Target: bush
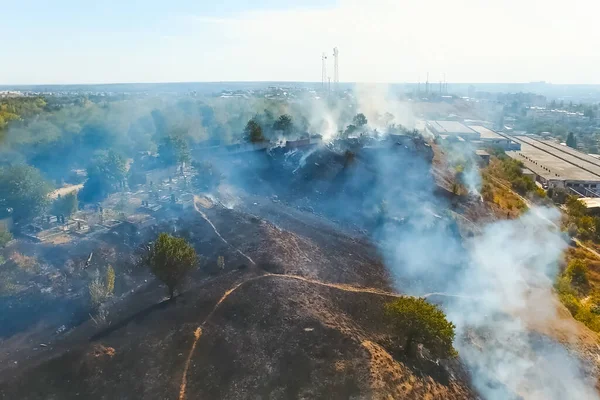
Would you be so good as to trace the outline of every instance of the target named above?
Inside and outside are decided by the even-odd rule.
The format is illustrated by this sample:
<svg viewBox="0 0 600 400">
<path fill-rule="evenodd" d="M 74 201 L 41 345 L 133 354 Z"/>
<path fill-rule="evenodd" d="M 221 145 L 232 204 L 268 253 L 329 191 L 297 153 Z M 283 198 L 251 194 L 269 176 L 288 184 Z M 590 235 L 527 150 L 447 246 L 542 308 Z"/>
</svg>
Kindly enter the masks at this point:
<svg viewBox="0 0 600 400">
<path fill-rule="evenodd" d="M 1 248 L 5 247 L 7 243 L 11 241 L 13 238 L 12 234 L 10 232 L 3 229 L 0 229 L 0 248 Z"/>
<path fill-rule="evenodd" d="M 154 275 L 167 286 L 170 298 L 173 299 L 175 290 L 181 283 L 184 277 L 197 266 L 199 261 L 196 253 L 192 246 L 187 243 L 185 239 L 174 237 L 166 233 L 161 233 L 156 241 L 150 246 L 147 254 L 144 258 L 144 261 L 148 266 Z"/>
<path fill-rule="evenodd" d="M 565 307 L 566 307 L 573 316 L 577 315 L 578 312 L 581 307 L 581 304 L 579 300 L 572 294 L 562 294 L 558 296 Z"/>
<path fill-rule="evenodd" d="M 91 307 L 94 312 L 98 312 L 102 306 L 112 295 L 114 291 L 115 277 L 115 272 L 112 266 L 108 266 L 104 281 L 101 280 L 98 271 L 96 271 L 96 275 L 88 286 L 88 291 L 89 291 Z"/>
<path fill-rule="evenodd" d="M 414 355 L 417 344 L 421 343 L 434 355 L 441 358 L 454 357 L 457 353 L 452 344 L 455 336 L 455 326 L 447 320 L 445 314 L 437 306 L 432 304 L 421 298 L 403 297 L 385 305 L 385 314 L 388 319 L 396 331 L 401 334 L 406 336 L 406 340 L 403 347 L 405 354 L 408 356 Z"/>
<path fill-rule="evenodd" d="M 588 267 L 586 263 L 582 260 L 578 259 L 572 259 L 569 263 L 565 271 L 565 275 L 569 277 L 573 285 L 579 288 L 584 288 L 589 284 L 588 277 Z"/>
</svg>

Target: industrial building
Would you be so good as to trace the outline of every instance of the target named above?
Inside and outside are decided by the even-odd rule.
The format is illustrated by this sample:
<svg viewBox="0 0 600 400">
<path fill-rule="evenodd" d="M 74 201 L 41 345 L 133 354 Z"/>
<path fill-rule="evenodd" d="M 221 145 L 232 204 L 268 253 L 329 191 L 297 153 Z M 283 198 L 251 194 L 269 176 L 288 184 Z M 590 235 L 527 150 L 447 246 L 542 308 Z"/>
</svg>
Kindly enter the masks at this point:
<svg viewBox="0 0 600 400">
<path fill-rule="evenodd" d="M 442 138 L 443 140 L 448 139 L 458 138 L 469 141 L 479 139 L 480 134 L 477 132 L 458 121 L 428 121 L 426 126 L 433 134 Z"/>
<path fill-rule="evenodd" d="M 473 125 L 467 126 L 461 122 L 453 121 L 428 121 L 426 126 L 429 131 L 444 141 L 467 142 L 475 149 L 481 149 L 498 148 L 507 151 L 520 149 L 520 144 L 512 140 L 511 137 L 498 133 L 481 125 Z"/>
<path fill-rule="evenodd" d="M 520 161 L 535 174 L 536 180 L 546 188 L 566 188 L 570 193 L 583 197 L 600 197 L 600 160 L 589 155 L 551 141 L 531 136 L 513 136 L 512 139 L 521 145 L 521 149 L 507 152 L 510 157 Z"/>
<path fill-rule="evenodd" d="M 479 149 L 492 148 L 499 148 L 505 151 L 516 150 L 520 150 L 520 144 L 514 141 L 508 136 L 503 135 L 483 126 L 477 125 L 470 125 L 469 128 L 475 131 L 480 135 L 479 139 L 473 141 L 474 146 Z"/>
</svg>

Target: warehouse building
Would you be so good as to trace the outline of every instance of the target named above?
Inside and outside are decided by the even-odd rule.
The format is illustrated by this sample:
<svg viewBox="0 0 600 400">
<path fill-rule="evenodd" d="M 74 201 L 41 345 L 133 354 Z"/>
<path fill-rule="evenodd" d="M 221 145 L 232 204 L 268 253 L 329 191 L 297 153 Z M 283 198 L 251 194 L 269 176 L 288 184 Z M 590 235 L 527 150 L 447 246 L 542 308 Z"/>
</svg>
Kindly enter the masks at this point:
<svg viewBox="0 0 600 400">
<path fill-rule="evenodd" d="M 458 138 L 469 141 L 479 139 L 480 136 L 478 132 L 457 121 L 428 121 L 426 126 L 433 134 L 442 138 L 443 139 L 458 139 Z"/>
<path fill-rule="evenodd" d="M 551 141 L 531 136 L 512 136 L 513 140 L 521 145 L 521 149 L 507 152 L 510 157 L 520 161 L 535 174 L 536 180 L 542 184 L 544 188 L 563 188 L 580 197 L 600 197 L 600 160 L 589 155 Z"/>
<path fill-rule="evenodd" d="M 519 150 L 521 146 L 518 142 L 513 141 L 510 137 L 496 132 L 490 129 L 480 125 L 469 125 L 469 127 L 480 135 L 479 139 L 475 140 L 472 142 L 475 147 L 480 149 L 493 148 L 499 148 L 505 151 L 515 150 Z"/>
</svg>

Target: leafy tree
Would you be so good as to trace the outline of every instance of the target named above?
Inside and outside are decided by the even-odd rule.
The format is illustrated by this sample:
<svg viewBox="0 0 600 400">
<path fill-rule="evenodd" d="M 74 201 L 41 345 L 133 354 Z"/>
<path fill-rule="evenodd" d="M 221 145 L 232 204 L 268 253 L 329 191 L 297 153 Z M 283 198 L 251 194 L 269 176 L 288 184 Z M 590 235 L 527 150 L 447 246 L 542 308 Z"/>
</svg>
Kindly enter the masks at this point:
<svg viewBox="0 0 600 400">
<path fill-rule="evenodd" d="M 125 158 L 112 151 L 110 151 L 105 155 L 98 156 L 87 169 L 87 174 L 88 178 L 79 194 L 81 200 L 87 202 L 99 201 L 123 185 L 127 170 Z"/>
<path fill-rule="evenodd" d="M 359 113 L 353 117 L 352 124 L 359 128 L 363 127 L 363 126 L 367 125 L 368 122 L 366 117 L 363 113 Z"/>
<path fill-rule="evenodd" d="M 55 215 L 61 215 L 70 216 L 78 210 L 78 200 L 77 196 L 75 192 L 70 193 L 66 195 L 56 199 L 53 204 L 52 209 L 52 213 Z"/>
<path fill-rule="evenodd" d="M 281 115 L 273 125 L 273 129 L 277 131 L 283 131 L 284 135 L 287 135 L 291 132 L 292 128 L 292 117 L 287 114 L 283 114 L 285 115 Z"/>
<path fill-rule="evenodd" d="M 577 147 L 577 142 L 573 132 L 569 132 L 566 141 L 566 145 L 569 147 L 576 149 Z"/>
<path fill-rule="evenodd" d="M 403 297 L 385 305 L 385 314 L 391 324 L 399 334 L 405 335 L 406 339 L 403 348 L 406 355 L 411 356 L 415 354 L 417 344 L 423 344 L 430 352 L 438 357 L 443 358 L 456 356 L 457 353 L 452 344 L 455 336 L 455 326 L 447 320 L 445 314 L 436 305 L 429 303 L 423 298 Z"/>
<path fill-rule="evenodd" d="M 195 268 L 197 267 L 199 262 L 198 257 L 193 247 L 182 238 L 177 238 L 165 233 L 161 233 L 158 238 L 149 248 L 149 250 L 144 260 L 154 275 L 167 286 L 170 298 L 174 297 L 175 290 L 181 283 L 186 275 Z"/>
<path fill-rule="evenodd" d="M 187 142 L 181 135 L 173 134 L 162 139 L 162 140 L 158 148 L 158 153 L 160 158 L 165 165 L 172 165 L 181 164 L 190 160 L 190 155 Z"/>
<path fill-rule="evenodd" d="M 568 265 L 565 271 L 566 276 L 567 276 L 571 279 L 571 283 L 576 286 L 582 288 L 588 285 L 588 267 L 586 263 L 582 260 L 578 259 L 573 259 Z"/>
<path fill-rule="evenodd" d="M 257 143 L 265 141 L 262 128 L 258 122 L 254 119 L 249 120 L 244 130 L 244 133 L 247 140 L 252 143 Z"/>
<path fill-rule="evenodd" d="M 44 180 L 39 170 L 30 166 L 24 165 L 16 165 L 0 168 L 0 217 L 11 215 L 15 222 L 30 219 L 44 212 L 49 204 L 49 199 L 48 195 L 51 189 L 49 183 Z"/>
</svg>

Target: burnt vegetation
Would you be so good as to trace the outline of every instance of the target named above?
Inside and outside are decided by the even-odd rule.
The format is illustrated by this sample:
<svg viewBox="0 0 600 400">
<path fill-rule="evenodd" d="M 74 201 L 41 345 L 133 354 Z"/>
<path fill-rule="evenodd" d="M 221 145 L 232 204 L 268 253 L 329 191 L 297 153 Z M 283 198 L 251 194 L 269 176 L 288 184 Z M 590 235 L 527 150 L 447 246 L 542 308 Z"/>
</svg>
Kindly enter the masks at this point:
<svg viewBox="0 0 600 400">
<path fill-rule="evenodd" d="M 273 101 L 185 97 L 165 100 L 160 107 L 146 98 L 134 99 L 32 99 L 30 107 L 11 107 L 23 113 L 2 125 L 4 143 L 0 173 L 0 208 L 2 257 L 0 261 L 0 333 L 5 351 L 0 357 L 0 398 L 74 398 L 83 393 L 89 398 L 174 398 L 183 390 L 185 398 L 228 398 L 239 392 L 258 397 L 274 394 L 275 398 L 346 398 L 357 396 L 422 398 L 437 392 L 441 398 L 475 398 L 468 375 L 453 349 L 454 327 L 444 316 L 443 305 L 411 297 L 397 298 L 396 288 L 414 288 L 421 293 L 437 291 L 461 273 L 464 255 L 459 229 L 446 199 L 431 195 L 437 187 L 430 171 L 434 150 L 417 132 L 402 127 L 389 112 L 367 118 L 350 98 L 341 100 L 333 137 L 326 140 L 315 131 L 326 131 L 326 117 L 315 128 L 304 104 Z M 434 267 L 446 271 L 423 282 L 413 272 L 399 268 L 392 277 L 385 265 L 413 247 L 424 247 L 423 238 L 443 239 L 452 258 L 439 259 Z M 187 386 L 179 387 L 185 369 Z M 32 388 L 30 382 L 46 382 Z"/>
</svg>

